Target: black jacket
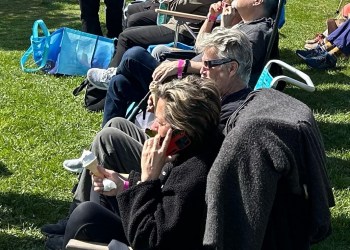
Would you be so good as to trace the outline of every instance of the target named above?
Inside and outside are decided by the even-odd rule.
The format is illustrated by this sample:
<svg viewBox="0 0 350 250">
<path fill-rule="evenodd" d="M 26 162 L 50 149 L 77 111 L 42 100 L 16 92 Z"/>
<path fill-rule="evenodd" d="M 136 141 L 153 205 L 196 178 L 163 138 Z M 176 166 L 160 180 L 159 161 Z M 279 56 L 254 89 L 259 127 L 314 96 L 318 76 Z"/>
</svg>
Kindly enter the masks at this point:
<svg viewBox="0 0 350 250">
<path fill-rule="evenodd" d="M 253 92 L 249 95 L 243 105 L 230 117 L 225 131 L 227 135 L 208 176 L 207 189 L 208 210 L 204 243 L 206 249 L 265 250 L 300 250 L 309 249 L 312 242 L 317 242 L 328 236 L 331 228 L 330 213 L 329 207 L 334 206 L 334 199 L 326 171 L 325 150 L 319 130 L 311 110 L 303 103 L 272 88 Z"/>
<path fill-rule="evenodd" d="M 202 244 L 204 232 L 206 211 L 205 194 L 207 175 L 220 147 L 223 138 L 221 133 L 213 133 L 210 139 L 206 140 L 206 144 L 201 147 L 196 149 L 190 148 L 181 154 L 179 159 L 174 163 L 169 163 L 164 166 L 160 179 L 152 181 L 148 181 L 136 184 L 140 177 L 139 173 L 133 172 L 130 175 L 131 188 L 117 196 L 120 212 L 125 234 L 131 246 L 134 250 L 143 249 L 164 249 L 169 250 L 174 249 L 199 249 Z"/>
</svg>

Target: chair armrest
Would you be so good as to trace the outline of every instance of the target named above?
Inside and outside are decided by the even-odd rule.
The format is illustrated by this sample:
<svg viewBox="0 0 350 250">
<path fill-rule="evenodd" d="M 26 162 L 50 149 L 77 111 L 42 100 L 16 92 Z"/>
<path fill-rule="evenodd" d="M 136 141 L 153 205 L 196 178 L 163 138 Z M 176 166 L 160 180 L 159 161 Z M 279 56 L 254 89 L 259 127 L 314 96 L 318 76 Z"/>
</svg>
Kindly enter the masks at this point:
<svg viewBox="0 0 350 250">
<path fill-rule="evenodd" d="M 284 69 L 296 75 L 301 78 L 304 82 L 297 80 L 287 76 L 281 75 L 283 76 L 278 76 L 274 77 L 271 83 L 271 88 L 275 88 L 278 82 L 281 81 L 285 81 L 297 86 L 302 89 L 309 92 L 314 92 L 315 90 L 314 84 L 308 75 L 292 66 L 280 60 L 274 59 L 268 62 L 265 67 L 269 70 L 272 64 L 275 63 L 279 65 Z"/>
<path fill-rule="evenodd" d="M 192 19 L 196 20 L 203 21 L 208 17 L 205 16 L 192 14 L 181 12 L 167 10 L 159 9 L 155 9 L 155 11 L 156 13 L 170 15 L 176 17 L 184 18 L 188 19 Z"/>
</svg>

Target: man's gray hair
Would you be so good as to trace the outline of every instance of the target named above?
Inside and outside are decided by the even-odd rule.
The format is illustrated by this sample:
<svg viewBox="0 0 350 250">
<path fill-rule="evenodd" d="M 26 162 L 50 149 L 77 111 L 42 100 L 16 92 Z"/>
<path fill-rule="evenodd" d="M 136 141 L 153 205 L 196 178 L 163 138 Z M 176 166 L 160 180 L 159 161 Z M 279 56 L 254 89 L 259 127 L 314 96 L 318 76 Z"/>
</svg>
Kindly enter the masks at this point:
<svg viewBox="0 0 350 250">
<path fill-rule="evenodd" d="M 248 85 L 252 68 L 252 60 L 253 62 L 252 49 L 251 44 L 247 36 L 242 32 L 234 28 L 230 28 L 216 27 L 211 33 L 203 37 L 197 43 L 197 49 L 200 53 L 208 49 L 214 48 L 217 52 L 218 58 L 228 58 L 235 59 L 239 65 L 237 73 L 236 73 L 238 77 Z"/>
</svg>

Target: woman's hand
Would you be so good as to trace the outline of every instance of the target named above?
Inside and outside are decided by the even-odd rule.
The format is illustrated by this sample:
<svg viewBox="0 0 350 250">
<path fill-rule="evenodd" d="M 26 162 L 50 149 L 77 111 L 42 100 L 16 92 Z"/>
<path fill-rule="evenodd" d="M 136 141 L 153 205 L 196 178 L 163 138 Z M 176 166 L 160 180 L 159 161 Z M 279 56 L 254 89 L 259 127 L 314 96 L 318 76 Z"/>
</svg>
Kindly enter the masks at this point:
<svg viewBox="0 0 350 250">
<path fill-rule="evenodd" d="M 167 77 L 172 76 L 177 74 L 178 62 L 179 61 L 165 61 L 159 65 L 154 71 L 152 75 L 153 80 L 158 82 L 160 83 L 164 81 Z"/>
<path fill-rule="evenodd" d="M 102 177 L 92 175 L 92 181 L 94 189 L 96 192 L 109 196 L 115 196 L 124 190 L 124 183 L 122 179 L 116 171 L 106 169 L 99 165 L 98 167 L 99 173 L 104 176 Z M 103 179 L 106 178 L 113 181 L 117 186 L 117 188 L 110 191 L 104 191 Z"/>
<path fill-rule="evenodd" d="M 168 147 L 171 138 L 172 130 L 173 129 L 169 129 L 161 145 L 160 144 L 161 139 L 160 135 L 156 135 L 156 136 L 147 140 L 146 141 L 143 147 L 141 161 L 141 171 L 142 169 L 141 177 L 141 181 L 154 180 L 158 179 L 160 175 L 162 169 L 165 163 L 173 159 L 170 157 L 166 156 L 166 151 Z"/>
<path fill-rule="evenodd" d="M 222 12 L 222 9 L 223 3 L 224 2 L 220 1 L 219 2 L 211 4 L 209 10 L 209 15 L 211 16 L 215 16 L 215 17 L 219 16 Z"/>
</svg>

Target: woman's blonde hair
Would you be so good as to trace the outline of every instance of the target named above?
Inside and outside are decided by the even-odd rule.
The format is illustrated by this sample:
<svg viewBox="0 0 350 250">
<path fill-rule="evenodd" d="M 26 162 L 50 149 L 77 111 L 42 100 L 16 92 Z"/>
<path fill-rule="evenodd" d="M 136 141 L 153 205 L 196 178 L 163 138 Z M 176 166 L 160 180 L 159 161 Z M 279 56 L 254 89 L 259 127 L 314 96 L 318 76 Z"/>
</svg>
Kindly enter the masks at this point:
<svg viewBox="0 0 350 250">
<path fill-rule="evenodd" d="M 205 136 L 218 126 L 220 118 L 221 104 L 218 90 L 212 81 L 208 79 L 203 79 L 197 76 L 188 76 L 182 79 L 176 79 L 159 86 L 156 92 L 157 97 L 166 101 L 165 114 L 165 119 L 173 128 L 185 131 L 192 141 L 200 143 Z"/>
</svg>

